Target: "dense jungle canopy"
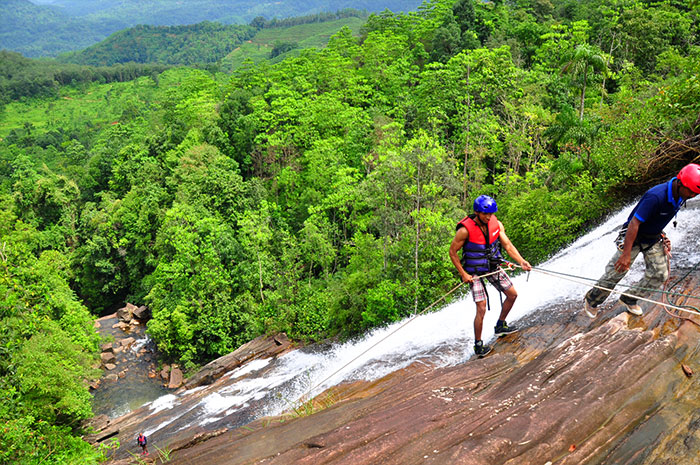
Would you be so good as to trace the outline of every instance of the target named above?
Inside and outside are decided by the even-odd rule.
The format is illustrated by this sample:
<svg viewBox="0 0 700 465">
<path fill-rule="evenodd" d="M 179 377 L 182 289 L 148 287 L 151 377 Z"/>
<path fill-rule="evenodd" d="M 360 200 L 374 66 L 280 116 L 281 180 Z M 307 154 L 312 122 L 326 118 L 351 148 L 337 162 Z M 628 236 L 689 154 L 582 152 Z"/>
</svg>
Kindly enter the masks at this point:
<svg viewBox="0 0 700 465">
<path fill-rule="evenodd" d="M 428 0 L 415 12 L 370 14 L 358 38 L 347 27 L 337 32 L 323 49 L 308 49 L 275 64 L 247 62 L 232 74 L 152 63 L 92 67 L 31 60 L 7 51 L 0 52 L 0 397 L 0 464 L 97 463 L 103 455 L 81 440 L 81 421 L 92 416 L 86 380 L 98 375 L 94 369 L 99 340 L 92 326 L 94 318 L 128 301 L 149 306 L 154 314 L 147 330 L 166 356 L 192 370 L 259 335 L 283 330 L 297 342 L 349 337 L 403 318 L 437 299 L 458 282 L 447 252 L 457 222 L 467 214 L 476 195 L 487 193 L 498 200 L 500 219 L 523 256 L 534 264 L 566 245 L 611 210 L 690 161 L 698 161 L 700 121 L 700 25 L 697 5 L 683 1 L 619 0 Z"/>
</svg>

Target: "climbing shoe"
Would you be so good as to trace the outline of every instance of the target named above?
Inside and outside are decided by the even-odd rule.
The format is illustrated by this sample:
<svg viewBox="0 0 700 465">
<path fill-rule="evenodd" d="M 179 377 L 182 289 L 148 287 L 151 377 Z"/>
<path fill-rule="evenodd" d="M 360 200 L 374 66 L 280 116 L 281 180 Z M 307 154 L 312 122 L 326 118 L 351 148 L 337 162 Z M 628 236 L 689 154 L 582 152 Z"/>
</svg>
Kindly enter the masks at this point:
<svg viewBox="0 0 700 465">
<path fill-rule="evenodd" d="M 592 306 L 588 301 L 588 300 L 584 298 L 584 311 L 587 316 L 591 318 L 596 318 L 597 314 L 597 308 Z"/>
<path fill-rule="evenodd" d="M 484 345 L 482 340 L 477 340 L 474 346 L 474 351 L 478 358 L 482 358 L 488 354 L 491 350 L 491 347 L 487 345 Z"/>
<path fill-rule="evenodd" d="M 500 323 L 495 326 L 495 331 L 494 331 L 497 336 L 501 337 L 518 331 L 518 328 L 514 327 L 515 326 L 510 326 L 505 322 L 504 321 L 501 325 Z"/>
<path fill-rule="evenodd" d="M 632 314 L 635 315 L 639 316 L 643 315 L 643 313 L 642 309 L 636 302 L 634 303 L 629 303 L 624 301 L 620 299 L 620 302 L 625 306 L 627 311 Z"/>
</svg>

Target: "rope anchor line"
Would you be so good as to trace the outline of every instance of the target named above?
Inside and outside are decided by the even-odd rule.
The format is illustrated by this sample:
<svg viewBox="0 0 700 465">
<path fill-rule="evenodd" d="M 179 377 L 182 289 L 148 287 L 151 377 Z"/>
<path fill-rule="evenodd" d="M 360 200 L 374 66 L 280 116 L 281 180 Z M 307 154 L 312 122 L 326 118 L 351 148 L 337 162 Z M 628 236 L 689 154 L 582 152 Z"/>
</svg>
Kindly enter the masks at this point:
<svg viewBox="0 0 700 465">
<path fill-rule="evenodd" d="M 329 375 L 306 390 L 299 398 L 300 403 L 309 394 L 356 361 L 394 334 L 456 291 L 466 283 L 461 282 L 429 305 L 411 317 L 356 356 Z M 700 311 L 692 310 L 667 303 L 641 297 L 627 292 L 617 291 L 600 286 L 596 284 L 592 285 L 584 280 L 593 281 L 589 278 L 572 275 L 564 273 L 551 271 L 536 267 L 532 267 L 533 271 L 567 280 L 581 284 L 598 288 L 612 293 L 616 293 L 676 310 L 680 312 L 686 312 L 695 315 L 700 315 Z M 516 264 L 505 260 L 506 269 L 511 270 L 516 267 L 522 269 L 522 266 Z M 482 278 L 493 275 L 505 270 L 499 267 L 498 270 L 474 277 L 477 278 Z M 700 296 L 689 295 L 685 294 L 676 294 L 674 295 L 690 298 L 700 298 Z M 678 315 L 674 315 L 669 312 L 672 316 L 680 317 Z M 657 292 L 665 292 L 658 289 Z"/>
<path fill-rule="evenodd" d="M 657 300 L 647 298 L 626 292 L 612 289 L 596 284 L 591 285 L 590 283 L 583 281 L 590 279 L 579 276 L 547 270 L 536 267 L 532 267 L 532 270 L 542 274 L 556 277 L 580 284 L 592 287 L 608 292 L 618 294 L 638 300 L 640 300 L 658 305 L 681 312 L 689 313 L 695 315 L 700 315 L 698 311 Z M 700 298 L 699 296 L 684 294 L 675 294 L 673 295 L 682 296 L 688 298 Z M 666 292 L 662 290 L 652 290 L 656 292 Z M 513 266 L 521 268 L 519 265 L 511 264 Z"/>
</svg>

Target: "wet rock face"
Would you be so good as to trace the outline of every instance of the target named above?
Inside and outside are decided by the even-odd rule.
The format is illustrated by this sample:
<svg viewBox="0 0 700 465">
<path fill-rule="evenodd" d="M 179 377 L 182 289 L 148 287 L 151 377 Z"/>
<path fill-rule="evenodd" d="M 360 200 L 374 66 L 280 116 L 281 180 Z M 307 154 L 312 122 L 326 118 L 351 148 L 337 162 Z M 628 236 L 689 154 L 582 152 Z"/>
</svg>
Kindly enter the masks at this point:
<svg viewBox="0 0 700 465">
<path fill-rule="evenodd" d="M 700 325 L 670 317 L 661 307 L 646 308 L 644 317 L 629 316 L 619 305 L 607 305 L 595 321 L 572 309 L 545 309 L 522 322 L 525 330 L 498 340 L 492 354 L 483 359 L 473 358 L 459 365 L 434 370 L 419 362 L 372 383 L 357 382 L 332 388 L 333 405 L 309 416 L 261 419 L 237 429 L 179 430 L 167 438 L 172 465 L 196 464 L 224 465 L 263 463 L 267 464 L 400 465 L 419 463 L 444 465 L 523 464 L 557 465 L 604 464 L 624 465 L 657 464 L 691 465 L 700 463 L 700 385 L 696 374 L 700 366 Z M 281 350 L 275 340 L 258 340 L 209 365 L 185 384 L 195 398 L 208 386 L 215 389 L 218 375 L 267 351 Z M 118 437 L 127 444 L 143 422 L 158 423 L 158 417 L 150 419 L 148 411 L 136 411 L 101 428 L 100 437 Z M 698 294 L 698 283 L 678 292 Z"/>
<path fill-rule="evenodd" d="M 357 385 L 335 392 L 336 404 L 313 415 L 284 421 L 262 420 L 173 452 L 171 463 L 242 464 L 395 464 L 420 463 L 478 465 L 489 464 L 662 464 L 687 465 L 700 463 L 700 386 L 696 377 L 686 372 L 700 366 L 700 327 L 694 323 L 670 318 L 662 308 L 647 309 L 643 317 L 630 316 L 617 305 L 609 307 L 595 321 L 578 314 L 578 309 L 550 318 L 533 317 L 526 330 L 499 340 L 492 355 L 436 371 L 417 364 L 372 384 Z"/>
<path fill-rule="evenodd" d="M 281 333 L 270 337 L 259 337 L 243 345 L 235 351 L 211 362 L 205 366 L 189 379 L 186 381 L 184 389 L 192 389 L 204 385 L 210 384 L 224 374 L 252 360 L 263 357 L 270 357 L 279 355 L 290 348 L 290 342 L 285 334 Z"/>
</svg>

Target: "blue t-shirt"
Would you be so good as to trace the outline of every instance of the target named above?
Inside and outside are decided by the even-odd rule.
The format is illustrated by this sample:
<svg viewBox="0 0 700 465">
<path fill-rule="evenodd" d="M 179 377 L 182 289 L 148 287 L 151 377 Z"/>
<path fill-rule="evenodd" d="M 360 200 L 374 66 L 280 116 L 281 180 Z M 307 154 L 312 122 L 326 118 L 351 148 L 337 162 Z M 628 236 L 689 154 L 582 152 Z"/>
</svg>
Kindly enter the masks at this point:
<svg viewBox="0 0 700 465">
<path fill-rule="evenodd" d="M 671 221 L 680 208 L 683 203 L 682 196 L 677 200 L 673 199 L 672 188 L 673 181 L 678 178 L 674 178 L 669 181 L 655 186 L 651 188 L 644 194 L 639 202 L 635 207 L 628 218 L 625 227 L 629 224 L 633 217 L 637 218 L 641 222 L 638 232 L 638 241 L 643 242 L 643 239 L 647 236 L 651 237 L 659 235 L 667 224 Z"/>
</svg>

